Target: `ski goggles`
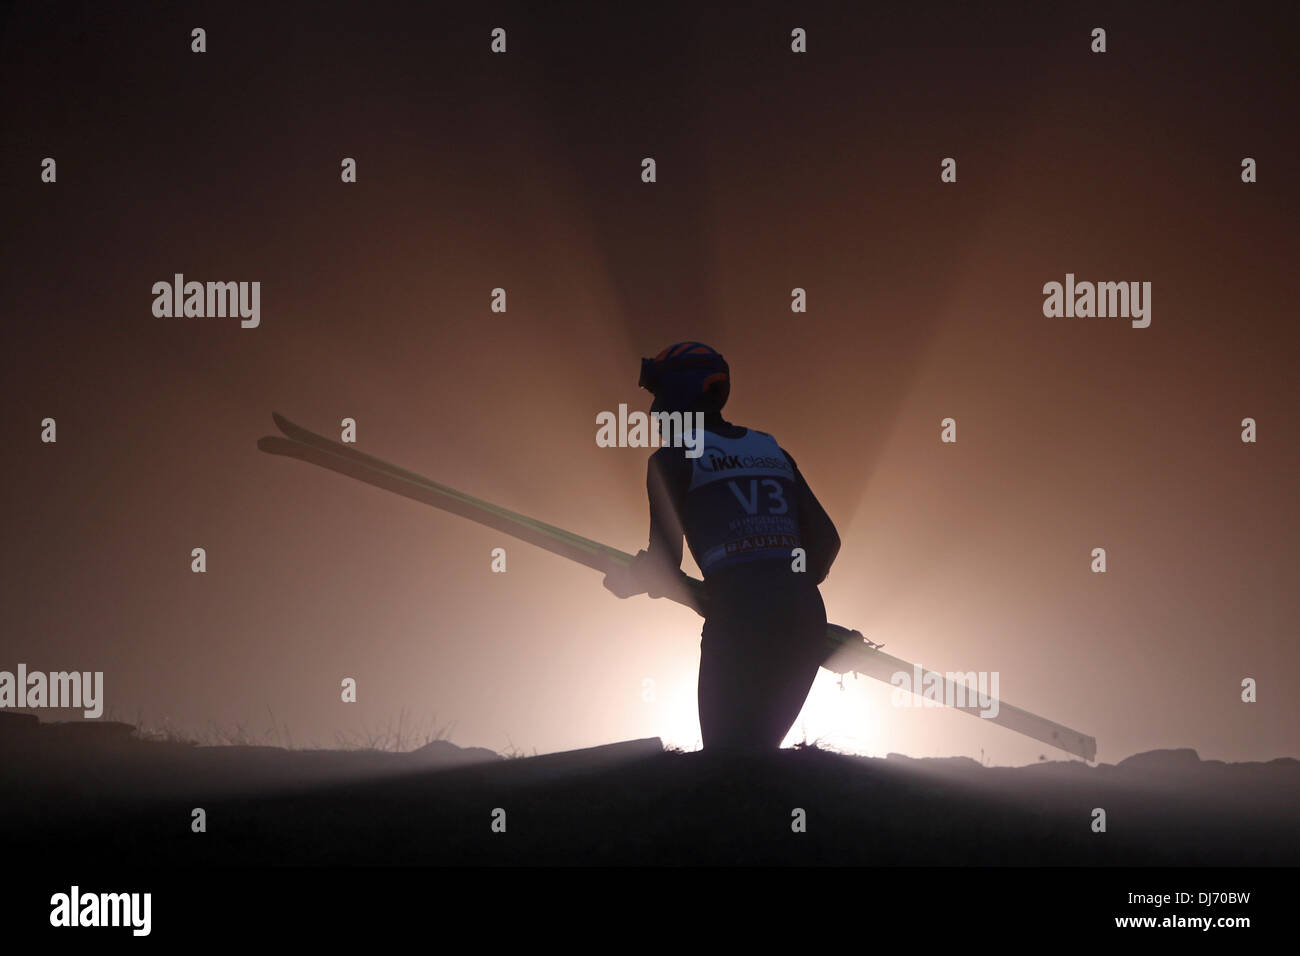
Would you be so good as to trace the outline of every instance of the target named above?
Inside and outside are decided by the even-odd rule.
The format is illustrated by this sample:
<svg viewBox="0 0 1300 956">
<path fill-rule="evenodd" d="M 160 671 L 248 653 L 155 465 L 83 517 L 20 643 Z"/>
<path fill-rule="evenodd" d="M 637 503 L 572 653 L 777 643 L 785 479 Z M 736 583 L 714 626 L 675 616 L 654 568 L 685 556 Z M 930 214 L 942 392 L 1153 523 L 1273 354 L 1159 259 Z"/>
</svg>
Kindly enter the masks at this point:
<svg viewBox="0 0 1300 956">
<path fill-rule="evenodd" d="M 661 379 L 665 373 L 674 374 L 678 372 L 696 369 L 712 371 L 725 374 L 727 370 L 725 360 L 717 353 L 708 355 L 690 355 L 672 358 L 666 361 L 652 358 L 642 358 L 640 376 L 638 382 L 639 387 L 655 392 Z"/>
</svg>

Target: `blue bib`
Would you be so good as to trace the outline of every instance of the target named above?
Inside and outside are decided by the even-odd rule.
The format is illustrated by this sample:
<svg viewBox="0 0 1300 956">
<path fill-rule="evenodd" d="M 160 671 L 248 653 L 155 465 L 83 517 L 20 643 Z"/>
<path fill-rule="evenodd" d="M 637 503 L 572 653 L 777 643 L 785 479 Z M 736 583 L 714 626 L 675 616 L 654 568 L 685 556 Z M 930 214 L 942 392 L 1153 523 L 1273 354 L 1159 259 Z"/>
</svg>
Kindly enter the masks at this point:
<svg viewBox="0 0 1300 956">
<path fill-rule="evenodd" d="M 703 454 L 690 460 L 692 472 L 682 519 L 686 540 L 697 563 L 705 575 L 725 567 L 756 560 L 792 560 L 792 550 L 801 546 L 794 472 L 773 436 L 750 428 L 741 438 L 726 438 L 705 430 Z"/>
</svg>

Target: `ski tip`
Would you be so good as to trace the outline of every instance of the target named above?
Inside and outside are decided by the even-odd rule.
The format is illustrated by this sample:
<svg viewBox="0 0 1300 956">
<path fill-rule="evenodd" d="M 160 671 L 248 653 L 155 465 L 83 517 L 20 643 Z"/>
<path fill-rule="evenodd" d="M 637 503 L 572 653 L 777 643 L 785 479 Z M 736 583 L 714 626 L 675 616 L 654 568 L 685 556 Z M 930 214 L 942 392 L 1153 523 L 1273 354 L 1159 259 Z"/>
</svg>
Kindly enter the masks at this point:
<svg viewBox="0 0 1300 956">
<path fill-rule="evenodd" d="M 293 422 L 281 413 L 273 411 L 272 416 L 274 423 L 285 436 L 292 438 L 297 438 L 301 432 L 306 431 L 302 427 Z"/>
<path fill-rule="evenodd" d="M 257 441 L 257 447 L 261 451 L 273 454 L 285 454 L 288 440 L 280 436 L 264 436 Z"/>
</svg>

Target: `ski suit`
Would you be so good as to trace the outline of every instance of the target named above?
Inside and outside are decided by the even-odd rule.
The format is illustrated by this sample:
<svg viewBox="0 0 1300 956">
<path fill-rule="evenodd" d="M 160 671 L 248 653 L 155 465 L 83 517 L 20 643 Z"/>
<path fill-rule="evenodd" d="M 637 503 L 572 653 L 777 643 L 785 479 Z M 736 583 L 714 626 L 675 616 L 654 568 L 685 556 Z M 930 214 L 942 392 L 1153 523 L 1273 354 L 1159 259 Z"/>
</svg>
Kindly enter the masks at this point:
<svg viewBox="0 0 1300 956">
<path fill-rule="evenodd" d="M 841 546 L 837 532 L 790 456 L 766 433 L 733 425 L 715 413 L 706 418 L 703 451 L 699 458 L 688 458 L 681 447 L 663 447 L 650 458 L 647 481 L 650 510 L 650 541 L 644 560 L 659 571 L 677 573 L 681 563 L 683 536 L 703 574 L 705 599 L 698 692 L 699 714 L 704 750 L 777 749 L 798 716 L 825 654 L 826 612 L 818 589 Z M 806 552 L 805 570 L 795 570 L 797 547 Z"/>
</svg>

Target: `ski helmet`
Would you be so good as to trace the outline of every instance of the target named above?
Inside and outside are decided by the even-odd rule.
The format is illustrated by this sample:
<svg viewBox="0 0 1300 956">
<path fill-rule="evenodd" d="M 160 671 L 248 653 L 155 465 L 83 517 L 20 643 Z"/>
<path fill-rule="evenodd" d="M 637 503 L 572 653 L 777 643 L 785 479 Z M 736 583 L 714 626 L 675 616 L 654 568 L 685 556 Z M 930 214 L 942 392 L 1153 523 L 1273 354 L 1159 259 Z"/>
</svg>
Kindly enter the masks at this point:
<svg viewBox="0 0 1300 956">
<path fill-rule="evenodd" d="M 699 342 L 689 341 L 671 345 L 653 358 L 642 358 L 639 386 L 647 389 L 656 397 L 651 410 L 662 411 L 688 411 L 701 397 L 708 396 L 715 411 L 719 410 L 726 404 L 730 388 L 729 367 L 722 355 L 710 347 Z"/>
</svg>

